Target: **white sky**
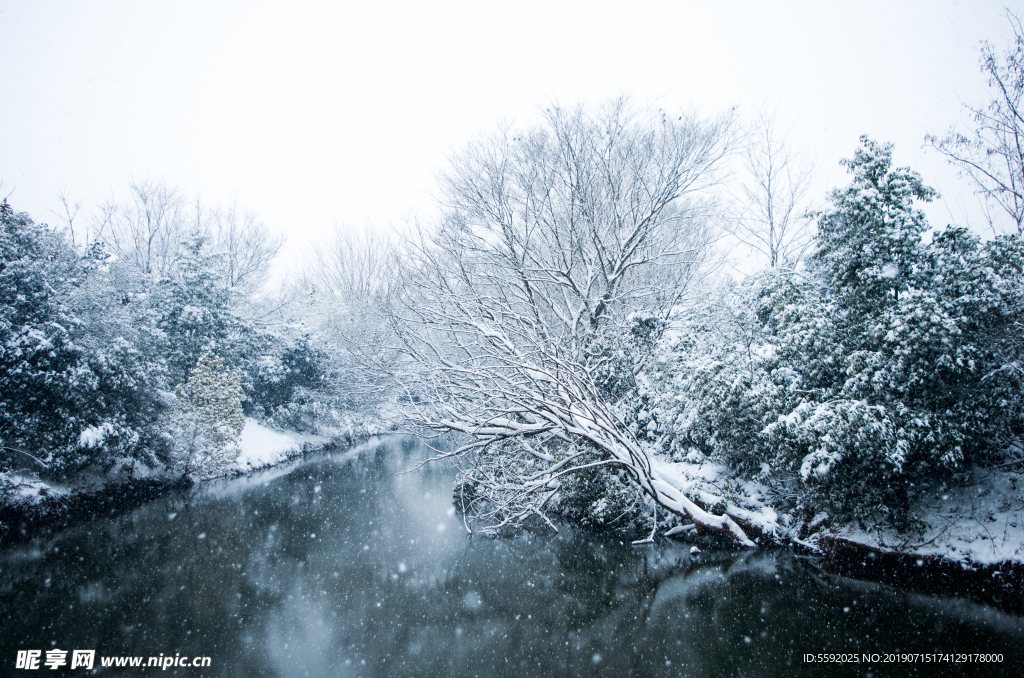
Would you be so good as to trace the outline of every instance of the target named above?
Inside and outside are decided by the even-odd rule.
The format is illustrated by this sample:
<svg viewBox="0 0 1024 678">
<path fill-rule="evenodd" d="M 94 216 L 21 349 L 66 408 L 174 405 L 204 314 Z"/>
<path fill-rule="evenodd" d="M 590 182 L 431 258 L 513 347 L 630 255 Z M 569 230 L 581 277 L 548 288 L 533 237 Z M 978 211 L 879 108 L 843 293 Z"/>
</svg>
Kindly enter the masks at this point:
<svg viewBox="0 0 1024 678">
<path fill-rule="evenodd" d="M 293 264 L 334 224 L 397 223 L 414 212 L 429 214 L 435 174 L 448 152 L 504 118 L 526 119 L 545 101 L 599 101 L 625 93 L 670 108 L 697 106 L 709 113 L 768 104 L 794 125 L 791 139 L 810 148 L 818 162 L 818 194 L 847 180 L 837 160 L 851 156 L 861 133 L 896 144 L 895 162 L 916 168 L 946 199 L 928 211 L 936 226 L 977 213 L 971 191 L 935 153 L 920 149 L 925 132 L 943 132 L 962 117 L 961 101 L 983 103 L 988 93 L 978 66 L 978 43 L 986 37 L 1002 47 L 1010 37 L 1001 2 L 974 0 L 764 2 L 760 1 L 584 2 L 273 2 L 61 2 L 0 0 L 0 191 L 15 208 L 52 224 L 61 186 L 89 208 L 113 195 L 124 195 L 130 177 L 161 180 L 220 204 L 236 198 L 290 238 L 288 261 Z"/>
</svg>

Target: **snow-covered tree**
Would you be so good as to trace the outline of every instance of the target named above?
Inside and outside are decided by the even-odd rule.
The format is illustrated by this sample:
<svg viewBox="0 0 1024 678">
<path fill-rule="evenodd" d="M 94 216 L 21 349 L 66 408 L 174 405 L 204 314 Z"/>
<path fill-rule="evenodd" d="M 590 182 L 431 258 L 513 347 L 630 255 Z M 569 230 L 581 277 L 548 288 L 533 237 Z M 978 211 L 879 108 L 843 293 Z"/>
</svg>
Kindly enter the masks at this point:
<svg viewBox="0 0 1024 678">
<path fill-rule="evenodd" d="M 403 250 L 401 242 L 394 233 L 367 225 L 360 229 L 336 227 L 325 242 L 310 255 L 311 265 L 305 268 L 300 285 L 302 300 L 291 306 L 297 317 L 317 338 L 317 349 L 330 369 L 325 369 L 324 376 L 334 403 L 340 408 L 372 416 L 379 406 L 394 397 L 395 338 L 390 329 L 386 310 L 397 285 L 400 254 Z M 294 422 L 296 414 L 304 418 L 302 404 L 296 403 L 280 413 Z"/>
<path fill-rule="evenodd" d="M 227 281 L 224 260 L 232 254 L 210 246 L 210 233 L 197 227 L 170 249 L 162 248 L 147 260 L 137 248 L 114 256 L 108 243 L 98 240 L 76 247 L 61 230 L 37 224 L 24 214 L 16 214 L 4 201 L 0 237 L 0 470 L 29 469 L 54 479 L 68 480 L 84 470 L 133 474 L 137 466 L 175 465 L 182 438 L 189 437 L 187 463 L 205 475 L 229 457 L 231 446 L 221 434 L 237 424 L 237 417 L 217 416 L 231 425 L 222 431 L 202 419 L 195 389 L 212 383 L 204 356 L 215 351 L 227 376 L 222 386 L 233 400 L 246 400 L 253 413 L 267 418 L 286 408 L 291 422 L 311 412 L 316 416 L 331 409 L 322 402 L 329 379 L 323 354 L 291 332 L 282 332 L 247 317 L 245 277 L 254 273 L 251 261 L 235 271 L 234 283 Z M 167 208 L 150 204 L 165 193 L 139 189 L 140 211 L 135 212 L 136 227 L 145 221 L 145 205 L 152 206 L 152 222 L 166 224 Z M 205 373 L 193 381 L 191 373 L 199 365 Z M 169 393 L 179 388 L 178 409 Z M 154 233 L 170 237 L 171 230 L 161 227 Z"/>
<path fill-rule="evenodd" d="M 914 171 L 891 167 L 891 147 L 864 139 L 854 158 L 845 162 L 853 178 L 850 186 L 831 193 L 831 208 L 819 215 L 818 247 L 805 274 L 763 274 L 748 281 L 735 304 L 758 322 L 748 329 L 723 322 L 723 309 L 705 316 L 705 331 L 691 323 L 694 335 L 724 334 L 724 341 L 691 341 L 680 350 L 681 377 L 676 380 L 689 404 L 673 421 L 683 440 L 748 472 L 772 475 L 780 492 L 797 498 L 797 503 L 852 517 L 886 516 L 900 528 L 909 524 L 915 481 L 919 477 L 998 459 L 1007 444 L 1022 432 L 1019 329 L 1024 253 L 1019 236 L 1003 237 L 984 244 L 963 229 L 951 227 L 924 241 L 928 226 L 914 202 L 934 195 Z M 793 495 L 792 480 L 802 488 Z"/>
<path fill-rule="evenodd" d="M 161 383 L 162 362 L 150 349 L 163 344 L 148 340 L 131 326 L 131 314 L 106 281 L 109 273 L 102 249 L 93 246 L 80 257 L 61 233 L 36 224 L 25 214 L 16 214 L 4 203 L 0 239 L 0 334 L 3 340 L 0 349 L 0 435 L 3 439 L 5 465 L 28 466 L 56 477 L 66 477 L 92 464 L 107 465 L 118 459 L 138 458 L 152 462 L 155 446 L 150 427 L 161 409 L 155 390 Z"/>
<path fill-rule="evenodd" d="M 220 256 L 209 252 L 206 247 L 208 237 L 203 231 L 193 231 L 175 262 L 176 274 L 161 278 L 154 289 L 159 314 L 158 327 L 167 335 L 169 343 L 168 368 L 172 383 L 183 381 L 205 353 L 214 349 L 235 363 L 235 350 L 247 328 L 234 312 L 233 305 L 239 303 L 238 295 L 224 284 L 220 271 Z"/>
<path fill-rule="evenodd" d="M 834 190 L 830 197 L 832 207 L 820 214 L 818 222 L 817 249 L 811 262 L 827 276 L 831 287 L 839 296 L 838 301 L 860 315 L 877 313 L 897 302 L 902 291 L 906 290 L 916 266 L 921 236 L 928 227 L 923 211 L 915 207 L 915 201 L 930 201 L 936 194 L 934 190 L 924 185 L 920 176 L 908 168 L 891 168 L 892 145 L 876 143 L 864 135 L 853 159 L 840 161 L 854 177 L 849 187 Z"/>
<path fill-rule="evenodd" d="M 471 466 L 463 480 L 497 528 L 543 514 L 565 475 L 597 467 L 614 468 L 666 509 L 750 546 L 751 540 L 731 517 L 707 512 L 653 471 L 649 458 L 596 378 L 604 363 L 617 350 L 608 345 L 617 336 L 628 342 L 634 312 L 647 312 L 665 319 L 681 298 L 709 246 L 710 236 L 698 190 L 711 182 L 728 140 L 726 122 L 632 110 L 624 101 L 599 109 L 549 109 L 538 127 L 504 130 L 475 142 L 454 159 L 445 179 L 447 213 L 439 226 L 411 248 L 402 295 L 392 307 L 396 333 L 418 368 L 407 383 L 413 417 L 426 427 L 469 435 L 472 441 L 453 452 Z M 592 350 L 601 335 L 606 337 L 600 350 Z"/>
<path fill-rule="evenodd" d="M 274 235 L 255 213 L 243 209 L 234 201 L 224 208 L 206 205 L 199 196 L 190 198 L 179 189 L 160 181 L 131 181 L 128 199 L 109 201 L 100 206 L 100 219 L 90 227 L 96 241 L 102 241 L 118 260 L 134 268 L 143 275 L 156 280 L 176 277 L 179 265 L 198 233 L 203 236 L 205 255 L 217 255 L 215 272 L 222 285 L 248 293 L 259 289 L 263 282 L 262 277 L 283 245 L 284 236 Z M 69 228 L 73 219 L 71 205 L 64 199 Z"/>
<path fill-rule="evenodd" d="M 180 406 L 175 419 L 174 433 L 178 460 L 185 472 L 201 477 L 210 477 L 222 472 L 239 454 L 238 440 L 245 421 L 241 403 L 243 394 L 240 374 L 226 366 L 224 360 L 211 353 L 206 353 L 199 360 L 186 382 L 178 385 L 174 391 Z"/>
<path fill-rule="evenodd" d="M 198 219 L 200 227 L 206 229 L 210 236 L 209 247 L 218 254 L 221 279 L 224 285 L 241 292 L 250 293 L 257 291 L 264 285 L 267 271 L 284 244 L 285 236 L 272 234 L 269 228 L 254 212 L 242 209 L 235 201 L 224 208 L 210 210 L 205 218 Z"/>
<path fill-rule="evenodd" d="M 789 389 L 796 375 L 779 361 L 776 340 L 765 326 L 772 309 L 772 289 L 786 286 L 791 276 L 770 268 L 739 283 L 726 282 L 687 307 L 656 351 L 643 379 L 642 399 L 645 404 L 644 432 L 648 441 L 678 460 L 693 455 L 713 457 L 744 475 L 757 475 L 773 457 L 773 451 L 759 431 L 800 402 Z"/>
<path fill-rule="evenodd" d="M 60 464 L 66 451 L 73 447 L 81 428 L 76 395 L 88 387 L 91 375 L 83 369 L 83 355 L 72 339 L 75 321 L 66 304 L 67 292 L 83 275 L 72 249 L 60 234 L 36 224 L 25 213 L 15 213 L 5 200 L 0 207 L 0 432 L 3 466 L 8 469 L 14 464 L 32 466 L 33 457 L 42 457 L 41 463 Z"/>
</svg>

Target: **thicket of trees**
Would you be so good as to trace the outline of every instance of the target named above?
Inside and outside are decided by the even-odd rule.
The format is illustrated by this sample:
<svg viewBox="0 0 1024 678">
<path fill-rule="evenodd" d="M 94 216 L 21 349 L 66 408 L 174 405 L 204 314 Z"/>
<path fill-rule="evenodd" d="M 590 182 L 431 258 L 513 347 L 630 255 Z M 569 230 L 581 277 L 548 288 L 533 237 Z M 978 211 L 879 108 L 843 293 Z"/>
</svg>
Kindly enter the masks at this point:
<svg viewBox="0 0 1024 678">
<path fill-rule="evenodd" d="M 157 184 L 136 184 L 124 205 L 107 204 L 86 242 L 75 247 L 71 222 L 59 229 L 36 223 L 4 202 L 0 222 L 0 473 L 33 472 L 51 480 L 67 481 L 82 473 L 133 475 L 141 465 L 201 476 L 215 474 L 234 458 L 244 411 L 272 421 L 281 415 L 292 428 L 311 423 L 300 414 L 312 406 L 323 424 L 332 402 L 326 357 L 300 327 L 269 321 L 253 297 L 254 283 L 281 245 L 252 217 L 239 217 L 236 208 L 223 213 L 190 208 L 180 193 Z"/>
<path fill-rule="evenodd" d="M 468 441 L 450 454 L 463 466 L 454 501 L 486 531 L 496 532 L 560 512 L 587 523 L 614 524 L 632 532 L 656 528 L 657 508 L 748 545 L 754 536 L 733 505 L 703 506 L 661 477 L 655 458 L 712 459 L 771 488 L 775 506 L 809 516 L 824 510 L 841 520 L 885 521 L 902 530 L 911 525 L 915 489 L 922 481 L 980 464 L 1006 463 L 1008 448 L 1024 431 L 1019 320 L 1024 309 L 1024 247 L 1016 233 L 984 242 L 963 227 L 932 231 L 918 205 L 936 195 L 914 171 L 891 166 L 892 146 L 864 138 L 847 166 L 852 183 L 829 194 L 829 206 L 816 214 L 812 253 L 797 270 L 776 255 L 768 269 L 704 299 L 691 294 L 714 236 L 707 219 L 709 204 L 694 187 L 715 186 L 714 171 L 729 137 L 726 124 L 630 113 L 621 103 L 608 109 L 549 110 L 540 128 L 500 132 L 454 157 L 448 180 L 449 212 L 412 250 L 390 311 L 394 329 L 414 367 L 404 386 L 421 400 L 409 413 L 426 428 L 463 434 Z M 760 223 L 766 231 L 779 226 L 767 218 Z"/>
<path fill-rule="evenodd" d="M 586 523 L 616 524 L 631 532 L 658 528 L 657 509 L 749 545 L 753 534 L 734 505 L 704 506 L 660 476 L 658 456 L 723 462 L 738 475 L 769 486 L 774 505 L 809 517 L 824 510 L 841 520 L 883 521 L 902 531 L 912 526 L 915 494 L 923 482 L 978 465 L 1014 464 L 1024 426 L 1020 340 L 1024 262 L 1019 219 L 1022 131 L 1019 102 L 1024 73 L 1020 22 L 1011 17 L 1017 41 L 1002 58 L 986 44 L 981 61 L 994 92 L 989 106 L 971 109 L 977 128 L 928 140 L 967 172 L 987 201 L 1003 209 L 1014 225 L 1009 233 L 984 242 L 962 226 L 933 231 L 918 206 L 936 196 L 915 171 L 892 167 L 892 147 L 865 137 L 847 166 L 852 183 L 829 194 L 827 208 L 813 214 L 804 213 L 809 167 L 787 148 L 770 116 L 761 115 L 741 146 L 745 181 L 728 199 L 715 171 L 735 136 L 726 122 L 632 110 L 621 101 L 601 109 L 548 109 L 538 126 L 503 130 L 475 142 L 453 159 L 443 181 L 445 216 L 411 248 L 388 312 L 412 370 L 405 380 L 408 393 L 421 399 L 409 412 L 423 427 L 465 435 L 465 444 L 448 454 L 464 467 L 455 490 L 455 504 L 493 533 L 559 512 Z M 768 269 L 706 298 L 702 264 L 709 251 L 716 221 L 767 259 Z"/>
<path fill-rule="evenodd" d="M 1024 432 L 1019 334 L 1024 301 L 1024 248 L 1018 235 L 1002 236 L 984 243 L 964 228 L 950 227 L 923 238 L 929 227 L 915 203 L 935 195 L 914 171 L 891 167 L 891 146 L 864 138 L 853 159 L 844 162 L 852 175 L 851 185 L 830 194 L 830 207 L 818 215 L 817 249 L 802 272 L 769 270 L 731 287 L 712 302 L 692 308 L 673 344 L 662 354 L 643 395 L 652 413 L 648 439 L 670 454 L 684 455 L 694 448 L 774 487 L 781 507 L 862 520 L 884 517 L 902 530 L 908 526 L 916 486 L 924 479 L 979 464 L 1004 463 L 1009 445 Z"/>
<path fill-rule="evenodd" d="M 289 300 L 259 300 L 256 283 L 282 245 L 257 218 L 236 208 L 213 210 L 159 184 L 133 184 L 129 201 L 106 204 L 84 243 L 75 240 L 70 211 L 66 230 L 48 228 L 3 204 L 0 261 L 0 473 L 29 468 L 56 478 L 142 464 L 205 476 L 230 463 L 245 413 L 289 429 L 335 425 L 349 411 L 384 403 L 400 407 L 421 430 L 455 435 L 460 443 L 445 455 L 461 467 L 454 498 L 469 525 L 493 534 L 560 515 L 641 535 L 684 522 L 750 546 L 757 535 L 747 512 L 725 500 L 711 506 L 669 478 L 664 459 L 721 462 L 739 479 L 756 479 L 773 494 L 768 502 L 797 514 L 827 512 L 841 520 L 884 521 L 903 531 L 913 525 L 915 494 L 923 481 L 978 465 L 1014 464 L 1024 430 L 1024 247 L 1020 230 L 1023 129 L 1019 107 L 1024 71 L 1020 22 L 1011 17 L 1017 42 L 1004 56 L 986 44 L 981 62 L 995 93 L 989 106 L 970 109 L 977 128 L 929 138 L 1010 221 L 1009 233 L 985 240 L 963 227 L 931 228 L 919 206 L 936 194 L 915 171 L 892 165 L 892 146 L 865 137 L 847 161 L 850 183 L 829 193 L 825 208 L 807 213 L 810 167 L 788 148 L 773 118 L 763 114 L 743 131 L 735 119 L 671 113 L 616 100 L 600 107 L 548 107 L 535 124 L 500 128 L 453 155 L 443 178 L 440 216 L 400 237 L 340 231 L 316 254 Z M 715 281 L 712 272 L 723 229 L 762 254 L 768 267 L 741 281 Z M 738 157 L 743 169 L 731 189 L 726 164 Z"/>
</svg>

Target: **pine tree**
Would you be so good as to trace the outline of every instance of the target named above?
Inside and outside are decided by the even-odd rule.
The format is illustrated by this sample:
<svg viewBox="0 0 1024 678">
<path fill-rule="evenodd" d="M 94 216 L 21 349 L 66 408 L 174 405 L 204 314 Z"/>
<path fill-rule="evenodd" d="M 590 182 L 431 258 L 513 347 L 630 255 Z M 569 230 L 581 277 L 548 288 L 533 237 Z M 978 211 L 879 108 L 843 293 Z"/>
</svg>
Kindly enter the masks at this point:
<svg viewBox="0 0 1024 678">
<path fill-rule="evenodd" d="M 817 242 L 818 248 L 812 259 L 813 264 L 824 272 L 841 303 L 862 312 L 874 313 L 896 301 L 907 287 L 918 258 L 921 235 L 928 227 L 924 213 L 914 205 L 915 200 L 930 201 L 938 194 L 924 184 L 919 174 L 907 168 L 891 168 L 892 144 L 876 142 L 863 135 L 853 158 L 840 161 L 854 177 L 847 188 L 833 190 L 830 199 L 833 207 L 819 215 Z"/>
<path fill-rule="evenodd" d="M 234 364 L 233 348 L 238 337 L 246 331 L 230 309 L 235 296 L 218 273 L 218 257 L 209 253 L 206 248 L 207 236 L 199 231 L 194 231 L 186 243 L 178 260 L 176 274 L 163 279 L 157 284 L 162 297 L 158 327 L 165 332 L 169 340 L 168 371 L 172 383 L 184 381 L 202 356 L 213 349 Z"/>
<path fill-rule="evenodd" d="M 205 477 L 216 475 L 235 459 L 239 453 L 238 440 L 245 423 L 241 402 L 242 395 L 241 374 L 226 368 L 224 360 L 208 352 L 201 357 L 187 381 L 179 385 L 175 390 L 180 406 L 178 417 L 179 444 L 186 472 Z"/>
</svg>

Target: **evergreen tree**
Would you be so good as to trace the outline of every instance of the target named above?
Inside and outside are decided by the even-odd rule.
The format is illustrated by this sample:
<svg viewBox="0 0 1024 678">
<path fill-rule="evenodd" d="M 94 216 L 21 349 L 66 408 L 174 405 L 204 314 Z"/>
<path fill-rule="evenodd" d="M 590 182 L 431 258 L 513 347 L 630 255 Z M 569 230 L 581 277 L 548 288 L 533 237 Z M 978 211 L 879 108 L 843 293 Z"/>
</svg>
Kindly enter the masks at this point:
<svg viewBox="0 0 1024 678">
<path fill-rule="evenodd" d="M 92 246 L 80 258 L 61 233 L 36 224 L 26 214 L 16 214 L 4 203 L 0 236 L 0 436 L 3 440 L 2 468 L 29 466 L 61 480 L 92 464 L 109 465 L 116 459 L 138 458 L 151 465 L 160 446 L 152 426 L 162 408 L 156 389 L 162 382 L 162 359 L 151 351 L 155 342 L 138 343 L 144 333 L 131 326 L 132 317 L 107 281 L 109 270 L 101 246 Z"/>
<path fill-rule="evenodd" d="M 80 279 L 82 273 L 72 250 L 60 234 L 36 224 L 25 213 L 15 213 L 5 200 L 0 208 L 0 442 L 0 470 L 33 464 L 32 456 L 59 472 L 67 464 L 66 452 L 73 447 L 81 428 L 78 393 L 90 387 L 94 377 L 83 365 L 83 354 L 71 338 L 76 321 L 66 307 L 67 289 Z"/>
<path fill-rule="evenodd" d="M 206 251 L 207 237 L 202 231 L 194 231 L 184 246 L 174 275 L 161 279 L 158 286 L 160 316 L 157 325 L 166 334 L 169 345 L 167 360 L 168 375 L 172 383 L 181 383 L 187 379 L 191 370 L 208 351 L 215 350 L 233 365 L 240 359 L 235 350 L 246 328 L 232 312 L 232 304 L 238 300 L 218 272 L 218 256 Z"/>
<path fill-rule="evenodd" d="M 179 384 L 175 391 L 180 407 L 176 422 L 180 459 L 184 463 L 185 471 L 203 477 L 216 475 L 235 459 L 239 453 L 238 440 L 245 423 L 241 400 L 243 394 L 240 373 L 227 368 L 224 360 L 207 352 L 199 360 L 186 382 Z"/>
<path fill-rule="evenodd" d="M 931 201 L 937 192 L 923 184 L 920 175 L 908 168 L 891 168 L 892 144 L 880 144 L 863 135 L 853 159 L 840 161 L 854 177 L 849 187 L 834 190 L 830 196 L 832 208 L 819 215 L 817 245 L 812 261 L 827 277 L 839 303 L 863 313 L 875 314 L 898 300 L 900 293 L 906 290 L 917 263 L 921 235 L 928 227 L 923 212 L 914 205 L 914 201 Z"/>
<path fill-rule="evenodd" d="M 935 194 L 912 170 L 891 168 L 891 145 L 878 144 L 864 137 L 855 158 L 845 162 L 853 177 L 850 187 L 832 192 L 832 208 L 819 217 L 819 249 L 812 258 L 812 277 L 779 307 L 773 322 L 783 361 L 801 377 L 802 402 L 764 430 L 770 443 L 799 465 L 801 478 L 813 488 L 812 496 L 841 512 L 860 516 L 881 507 L 899 528 L 907 526 L 915 481 L 921 475 L 981 462 L 998 453 L 998 441 L 1021 431 L 1020 412 L 1006 406 L 1020 389 L 1000 379 L 1000 357 L 1020 307 L 1020 272 L 1024 259 L 1018 238 L 1005 238 L 984 247 L 964 229 L 950 228 L 936 234 L 928 244 L 921 237 L 929 227 L 914 201 L 931 199 Z"/>
<path fill-rule="evenodd" d="M 851 518 L 866 519 L 884 516 L 901 529 L 910 526 L 915 488 L 923 477 L 999 460 L 1008 444 L 1023 433 L 1020 320 L 1024 307 L 1024 248 L 1018 235 L 1001 237 L 984 244 L 963 228 L 949 227 L 925 241 L 928 224 L 915 203 L 935 195 L 912 170 L 891 167 L 891 146 L 864 139 L 854 158 L 844 162 L 852 175 L 851 185 L 831 193 L 831 208 L 819 214 L 818 247 L 805 274 L 763 273 L 690 316 L 684 336 L 670 358 L 655 365 L 661 374 L 646 381 L 655 387 L 653 415 L 670 449 L 684 453 L 691 448 L 718 457 L 746 474 L 759 474 L 808 511 L 824 510 Z"/>
</svg>

